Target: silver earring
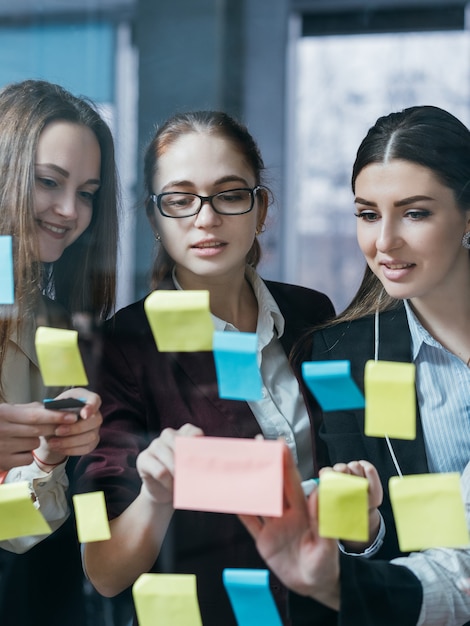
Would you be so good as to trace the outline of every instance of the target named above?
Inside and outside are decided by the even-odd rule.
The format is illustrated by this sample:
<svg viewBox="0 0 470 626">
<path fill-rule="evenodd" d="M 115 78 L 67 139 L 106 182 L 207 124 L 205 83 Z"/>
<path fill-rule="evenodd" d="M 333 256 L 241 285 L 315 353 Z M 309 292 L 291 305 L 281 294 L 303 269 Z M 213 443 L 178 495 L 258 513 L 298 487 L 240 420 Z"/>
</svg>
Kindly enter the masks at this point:
<svg viewBox="0 0 470 626">
<path fill-rule="evenodd" d="M 161 237 L 159 233 L 155 233 L 157 234 L 154 234 L 154 237 L 157 242 L 161 242 Z"/>
<path fill-rule="evenodd" d="M 463 235 L 462 242 L 462 246 L 467 249 L 470 249 L 470 230 Z"/>
</svg>

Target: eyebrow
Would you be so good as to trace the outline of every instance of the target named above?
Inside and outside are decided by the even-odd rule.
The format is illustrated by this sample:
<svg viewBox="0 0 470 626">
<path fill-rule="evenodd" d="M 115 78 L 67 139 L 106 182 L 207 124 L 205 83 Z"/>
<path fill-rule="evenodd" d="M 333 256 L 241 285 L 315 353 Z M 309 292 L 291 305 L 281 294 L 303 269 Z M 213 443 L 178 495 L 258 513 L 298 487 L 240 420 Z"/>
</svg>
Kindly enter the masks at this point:
<svg viewBox="0 0 470 626">
<path fill-rule="evenodd" d="M 431 197 L 424 195 L 418 195 L 405 198 L 394 203 L 394 206 L 397 207 L 407 206 L 407 205 L 422 201 L 435 201 L 435 199 Z M 369 201 L 359 197 L 356 197 L 354 201 L 356 205 L 357 204 L 361 204 L 367 206 L 376 207 L 377 203 Z"/>
<path fill-rule="evenodd" d="M 221 177 L 212 183 L 214 186 L 230 182 L 234 182 L 241 183 L 246 186 L 249 187 L 248 181 L 241 176 L 235 175 L 229 175 Z M 172 187 L 191 186 L 195 187 L 194 182 L 187 180 L 176 180 L 168 182 L 162 189 L 162 190 Z"/>
<path fill-rule="evenodd" d="M 55 164 L 51 163 L 35 163 L 35 166 L 43 167 L 47 167 L 56 171 L 65 178 L 69 178 L 70 175 L 68 171 Z M 101 181 L 98 179 L 89 179 L 83 183 L 86 184 L 101 185 Z"/>
</svg>

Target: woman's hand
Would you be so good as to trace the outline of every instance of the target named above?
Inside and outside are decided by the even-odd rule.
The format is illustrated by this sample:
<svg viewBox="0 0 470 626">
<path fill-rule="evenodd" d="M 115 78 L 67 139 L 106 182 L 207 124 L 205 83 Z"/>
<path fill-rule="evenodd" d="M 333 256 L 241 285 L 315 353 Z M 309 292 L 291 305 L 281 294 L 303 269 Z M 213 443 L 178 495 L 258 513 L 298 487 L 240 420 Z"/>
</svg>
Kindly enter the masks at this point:
<svg viewBox="0 0 470 626">
<path fill-rule="evenodd" d="M 29 465 L 33 460 L 32 451 L 40 446 L 40 437 L 49 437 L 53 436 L 58 426 L 73 423 L 77 421 L 76 415 L 66 414 L 62 412 L 46 410 L 39 402 L 25 404 L 14 404 L 0 403 L 0 471 L 7 471 L 17 466 Z"/>
<path fill-rule="evenodd" d="M 174 472 L 174 452 L 175 438 L 178 436 L 194 437 L 205 435 L 201 429 L 190 424 L 186 424 L 177 430 L 170 428 L 164 429 L 158 437 L 152 441 L 148 448 L 141 452 L 137 458 L 137 469 L 142 480 L 142 494 L 149 496 L 155 503 L 162 504 L 172 504 L 173 500 Z"/>
<path fill-rule="evenodd" d="M 330 471 L 334 471 L 365 478 L 368 480 L 368 501 L 369 523 L 369 542 L 362 542 L 342 541 L 343 545 L 348 552 L 352 552 L 361 553 L 372 544 L 376 537 L 380 527 L 380 516 L 378 508 L 382 503 L 383 497 L 383 488 L 377 471 L 374 465 L 367 461 L 362 460 L 346 463 L 338 463 L 331 467 L 325 467 L 320 470 L 320 478 L 324 472 Z"/>
<path fill-rule="evenodd" d="M 262 518 L 254 516 L 240 515 L 240 519 L 255 540 L 258 551 L 269 567 L 288 588 L 302 595 L 310 596 L 338 611 L 340 598 L 339 558 L 336 540 L 321 538 L 318 533 L 318 494 L 316 489 L 306 500 L 301 485 L 300 478 L 287 445 L 284 449 L 284 511 L 281 517 Z"/>
<path fill-rule="evenodd" d="M 56 399 L 67 398 L 79 398 L 85 400 L 85 406 L 81 408 L 79 414 L 60 411 L 53 411 L 46 409 L 47 413 L 69 418 L 67 422 L 58 424 L 51 435 L 42 437 L 40 445 L 35 451 L 35 458 L 40 468 L 47 471 L 64 460 L 69 456 L 80 456 L 91 452 L 97 445 L 99 441 L 99 430 L 102 423 L 102 417 L 100 412 L 101 400 L 97 394 L 86 389 L 80 388 L 73 388 L 60 394 Z"/>
</svg>

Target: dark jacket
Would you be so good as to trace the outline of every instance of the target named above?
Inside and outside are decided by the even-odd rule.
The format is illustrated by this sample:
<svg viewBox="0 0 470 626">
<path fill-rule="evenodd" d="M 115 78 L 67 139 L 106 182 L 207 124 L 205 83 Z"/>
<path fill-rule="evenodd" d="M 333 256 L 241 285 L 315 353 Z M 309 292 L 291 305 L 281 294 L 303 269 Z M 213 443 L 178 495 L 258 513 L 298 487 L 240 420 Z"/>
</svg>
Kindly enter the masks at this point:
<svg viewBox="0 0 470 626">
<path fill-rule="evenodd" d="M 166 427 L 178 428 L 188 422 L 200 427 L 206 435 L 214 436 L 251 438 L 260 432 L 259 425 L 246 402 L 220 399 L 218 394 L 213 352 L 185 353 L 160 353 L 157 349 L 146 318 L 142 300 L 123 309 L 106 325 L 103 347 L 103 360 L 97 389 L 103 400 L 102 411 L 104 419 L 100 443 L 95 451 L 81 460 L 77 469 L 78 491 L 104 490 L 110 518 L 116 517 L 126 509 L 139 493 L 141 482 L 135 467 L 137 455 Z M 258 554 L 253 541 L 236 516 L 211 513 L 177 510 L 174 515 L 159 558 L 151 570 L 196 574 L 200 607 L 204 626 L 236 625 L 222 581 L 222 570 L 228 567 L 267 568 Z M 305 288 L 266 282 L 287 323 L 281 342 L 287 355 L 297 339 L 312 325 L 333 315 L 332 304 L 325 295 Z M 285 601 L 285 590 L 273 580 L 272 591 L 281 609 Z M 174 288 L 172 282 L 165 282 L 160 289 Z"/>
</svg>

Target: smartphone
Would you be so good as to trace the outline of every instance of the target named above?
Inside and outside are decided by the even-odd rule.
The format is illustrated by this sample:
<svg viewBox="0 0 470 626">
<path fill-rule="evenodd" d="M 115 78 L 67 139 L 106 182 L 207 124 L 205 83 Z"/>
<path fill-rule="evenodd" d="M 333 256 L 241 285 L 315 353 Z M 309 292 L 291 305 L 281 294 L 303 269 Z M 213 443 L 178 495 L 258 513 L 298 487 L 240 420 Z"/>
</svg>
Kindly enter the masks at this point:
<svg viewBox="0 0 470 626">
<path fill-rule="evenodd" d="M 45 408 L 51 410 L 58 410 L 68 412 L 72 412 L 79 413 L 82 407 L 86 405 L 86 401 L 82 399 L 72 398 L 63 398 L 59 399 L 44 399 L 43 403 Z"/>
</svg>

